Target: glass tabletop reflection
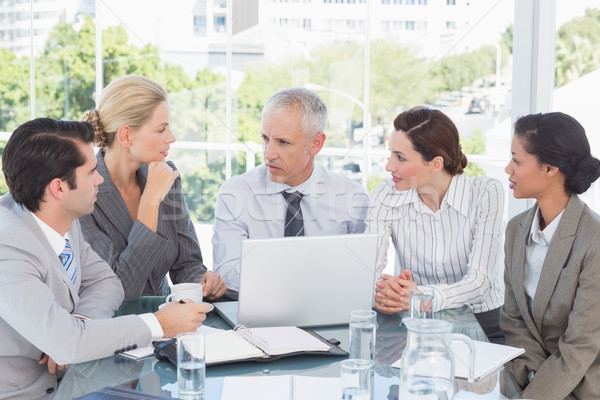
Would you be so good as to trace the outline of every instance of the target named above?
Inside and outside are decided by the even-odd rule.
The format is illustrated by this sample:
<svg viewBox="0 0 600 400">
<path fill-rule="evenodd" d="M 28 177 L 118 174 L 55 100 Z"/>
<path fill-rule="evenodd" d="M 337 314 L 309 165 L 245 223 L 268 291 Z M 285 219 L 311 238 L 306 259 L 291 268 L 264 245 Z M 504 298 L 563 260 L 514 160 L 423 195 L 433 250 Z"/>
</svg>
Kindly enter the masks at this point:
<svg viewBox="0 0 600 400">
<path fill-rule="evenodd" d="M 60 383 L 54 400 L 71 399 L 108 387 L 120 388 L 166 398 L 177 398 L 177 367 L 168 362 L 160 361 L 153 357 L 137 361 L 118 355 L 103 359 L 71 365 Z M 206 400 L 220 400 L 224 378 L 230 376 L 304 375 L 322 377 L 340 377 L 340 363 L 346 357 L 300 355 L 263 363 L 250 361 L 208 366 L 206 370 Z M 374 374 L 375 399 L 398 399 L 398 391 L 400 370 L 390 366 L 401 357 L 406 341 L 406 328 L 402 325 L 402 314 L 387 315 L 378 313 L 377 318 L 376 347 Z M 504 371 L 500 370 L 473 384 L 459 379 L 455 380 L 455 399 L 468 398 L 495 399 L 509 398 L 518 395 L 512 384 L 504 384 Z M 432 317 L 447 320 L 453 324 L 453 332 L 465 334 L 475 340 L 486 341 L 485 335 L 472 312 L 466 307 L 435 312 Z M 164 301 L 164 297 L 144 297 L 123 304 L 116 315 L 149 312 L 155 311 Z M 339 326 L 315 328 L 313 330 L 326 339 L 338 339 L 341 348 L 347 351 L 349 347 L 348 324 Z M 224 329 L 231 329 L 225 321 L 214 311 L 208 314 L 204 325 Z"/>
</svg>

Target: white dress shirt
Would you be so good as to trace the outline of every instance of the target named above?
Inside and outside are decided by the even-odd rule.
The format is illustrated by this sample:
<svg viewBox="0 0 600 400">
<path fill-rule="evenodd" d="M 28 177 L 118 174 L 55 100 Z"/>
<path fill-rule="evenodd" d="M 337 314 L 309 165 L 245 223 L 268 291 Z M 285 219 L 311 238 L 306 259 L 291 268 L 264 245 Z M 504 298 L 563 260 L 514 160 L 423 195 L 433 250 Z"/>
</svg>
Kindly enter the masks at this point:
<svg viewBox="0 0 600 400">
<path fill-rule="evenodd" d="M 535 295 L 543 265 L 548 249 L 550 243 L 558 226 L 564 210 L 549 224 L 542 230 L 540 230 L 540 209 L 538 208 L 534 216 L 526 246 L 526 256 L 524 272 L 524 287 L 528 302 L 529 310 L 533 317 L 532 301 Z"/>
<path fill-rule="evenodd" d="M 68 231 L 64 236 L 62 236 L 33 213 L 31 213 L 44 235 L 47 239 L 58 257 L 64 249 L 67 239 L 70 239 Z M 151 313 L 147 313 L 138 315 L 146 324 L 151 331 L 152 339 L 150 340 L 158 340 L 162 338 L 164 333 L 158 319 Z M 73 316 L 83 319 L 87 319 L 88 317 L 76 314 Z M 107 267 L 109 267 L 107 263 Z"/>
<path fill-rule="evenodd" d="M 501 250 L 503 235 L 502 219 L 504 196 L 502 186 L 498 180 L 487 177 L 469 177 L 458 175 L 453 177 L 438 211 L 434 212 L 422 202 L 416 190 L 397 191 L 391 178 L 384 180 L 375 189 L 371 197 L 370 214 L 367 231 L 371 233 L 378 233 L 377 270 L 380 275 L 387 262 L 388 243 L 391 236 L 396 254 L 395 273 L 399 274 L 404 269 L 412 271 L 414 281 L 420 285 L 431 285 L 434 289 L 434 311 L 468 305 L 476 313 L 493 310 L 503 305 L 504 289 L 502 274 L 503 254 Z"/>
<path fill-rule="evenodd" d="M 364 220 L 367 212 L 368 196 L 361 185 L 345 177 L 331 172 L 316 163 L 310 177 L 300 185 L 292 187 L 286 184 L 274 182 L 269 178 L 267 167 L 263 164 L 239 176 L 234 176 L 224 183 L 220 189 L 215 210 L 214 234 L 212 239 L 213 249 L 214 271 L 220 274 L 229 289 L 239 291 L 241 244 L 242 239 L 276 238 L 284 236 L 286 205 L 282 191 L 300 191 L 303 195 L 300 205 L 303 215 L 305 236 L 363 233 L 365 226 Z"/>
</svg>

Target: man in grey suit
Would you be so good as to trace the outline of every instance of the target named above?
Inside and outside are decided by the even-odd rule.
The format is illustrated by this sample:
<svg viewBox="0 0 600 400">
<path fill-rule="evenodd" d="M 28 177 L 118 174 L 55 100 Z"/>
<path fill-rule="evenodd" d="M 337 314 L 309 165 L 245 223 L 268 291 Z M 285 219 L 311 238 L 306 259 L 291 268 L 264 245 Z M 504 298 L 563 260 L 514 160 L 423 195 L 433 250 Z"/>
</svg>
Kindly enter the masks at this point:
<svg viewBox="0 0 600 400">
<path fill-rule="evenodd" d="M 10 193 L 0 198 L 0 338 L 0 399 L 12 398 L 35 399 L 51 397 L 57 386 L 57 375 L 66 365 L 105 357 L 122 351 L 149 344 L 151 340 L 173 336 L 180 332 L 195 330 L 205 318 L 206 305 L 172 303 L 153 314 L 133 315 L 111 318 L 124 298 L 122 285 L 106 262 L 97 255 L 83 239 L 77 219 L 93 210 L 97 187 L 103 181 L 96 170 L 97 162 L 92 148 L 93 128 L 85 122 L 70 122 L 41 118 L 23 124 L 14 131 L 2 153 L 2 167 Z"/>
</svg>

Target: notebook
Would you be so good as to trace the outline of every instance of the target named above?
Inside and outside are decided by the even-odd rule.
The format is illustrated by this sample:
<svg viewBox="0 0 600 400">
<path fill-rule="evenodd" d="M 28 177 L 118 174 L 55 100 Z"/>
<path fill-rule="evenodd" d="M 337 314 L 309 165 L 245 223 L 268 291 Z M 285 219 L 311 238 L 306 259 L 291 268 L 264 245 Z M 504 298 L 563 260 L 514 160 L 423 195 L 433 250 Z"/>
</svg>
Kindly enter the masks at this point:
<svg viewBox="0 0 600 400">
<path fill-rule="evenodd" d="M 207 366 L 226 363 L 244 361 L 251 361 L 268 362 L 291 356 L 307 354 L 322 356 L 348 357 L 348 353 L 338 346 L 339 342 L 334 339 L 327 340 L 313 331 L 294 327 L 277 327 L 247 328 L 239 324 L 234 330 L 223 330 L 213 329 L 205 332 L 206 347 L 205 360 Z M 155 346 L 154 353 L 159 360 L 166 360 L 176 365 L 177 361 L 176 339 L 170 339 Z"/>
<path fill-rule="evenodd" d="M 215 302 L 216 309 L 232 327 L 241 324 L 247 327 L 290 326 L 309 327 L 348 324 L 350 310 L 372 309 L 374 283 L 377 234 L 357 234 L 353 235 L 342 235 L 263 239 L 251 239 L 242 241 L 242 249 L 239 302 Z"/>
</svg>

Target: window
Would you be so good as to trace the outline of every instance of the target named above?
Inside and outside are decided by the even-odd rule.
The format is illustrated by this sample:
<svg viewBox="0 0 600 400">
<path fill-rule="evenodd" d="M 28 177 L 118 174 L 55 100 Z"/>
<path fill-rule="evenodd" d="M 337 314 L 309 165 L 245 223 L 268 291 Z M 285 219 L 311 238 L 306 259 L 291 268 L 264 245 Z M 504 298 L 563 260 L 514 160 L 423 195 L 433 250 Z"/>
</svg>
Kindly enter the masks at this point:
<svg viewBox="0 0 600 400">
<path fill-rule="evenodd" d="M 220 33 L 225 33 L 226 31 L 226 20 L 224 16 L 215 16 L 214 19 L 214 28 L 215 32 Z"/>
<path fill-rule="evenodd" d="M 460 132 L 468 139 L 475 136 L 473 125 L 489 142 L 486 155 L 471 159 L 483 172 L 505 180 L 499 160 L 503 161 L 509 152 L 495 142 L 495 123 L 506 119 L 510 111 L 508 101 L 486 114 L 466 114 L 470 96 L 496 95 L 490 76 L 494 76 L 495 54 L 484 61 L 485 69 L 457 75 L 452 65 L 471 66 L 460 60 L 484 46 L 493 46 L 511 23 L 514 13 L 500 11 L 514 6 L 514 1 L 480 0 L 471 3 L 468 14 L 449 22 L 437 12 L 444 7 L 444 1 L 408 0 L 382 0 L 372 4 L 421 5 L 417 7 L 384 7 L 385 13 L 371 12 L 370 59 L 364 59 L 366 0 L 288 0 L 283 3 L 257 0 L 258 28 L 268 27 L 270 32 L 292 27 L 312 30 L 311 35 L 272 34 L 255 37 L 244 32 L 231 37 L 231 65 L 226 63 L 227 4 L 232 0 L 204 0 L 190 2 L 205 5 L 193 11 L 179 9 L 179 2 L 144 0 L 144 18 L 129 2 L 121 0 L 102 0 L 102 16 L 103 42 L 95 44 L 93 8 L 87 7 L 76 30 L 68 20 L 70 38 L 77 38 L 75 45 L 60 50 L 80 52 L 69 53 L 75 63 L 85 62 L 84 76 L 74 75 L 79 69 L 64 71 L 62 59 L 55 63 L 42 55 L 50 29 L 59 22 L 59 16 L 75 15 L 78 10 L 66 12 L 72 0 L 54 0 L 43 2 L 49 8 L 36 10 L 34 18 L 35 42 L 35 115 L 80 120 L 82 109 L 92 108 L 95 80 L 93 65 L 95 45 L 103 46 L 105 59 L 101 60 L 107 82 L 126 73 L 148 74 L 168 87 L 172 104 L 172 120 L 178 141 L 173 144 L 170 156 L 181 171 L 186 200 L 195 221 L 210 225 L 212 209 L 219 186 L 228 176 L 242 173 L 261 161 L 259 126 L 261 106 L 271 93 L 284 87 L 310 85 L 324 98 L 330 110 L 327 142 L 317 161 L 342 174 L 344 164 L 361 164 L 361 183 L 372 185 L 385 176 L 386 140 L 393 119 L 401 109 L 430 101 L 442 107 L 464 111 L 455 113 Z M 0 46 L 16 56 L 0 65 L 0 71 L 7 77 L 6 66 L 11 65 L 11 77 L 22 89 L 18 96 L 3 96 L 6 85 L 0 84 L 0 132 L 11 132 L 17 124 L 29 118 L 29 1 L 25 1 L 21 9 L 14 10 L 16 3 L 0 3 Z M 508 66 L 509 47 L 502 44 L 502 84 L 497 97 L 510 97 L 511 70 Z M 227 104 L 227 68 L 231 73 L 232 103 Z M 463 39 L 456 30 L 459 24 L 475 28 Z M 489 39 L 476 28 L 493 29 Z M 210 258 L 210 244 L 203 245 L 204 254 Z M 370 65 L 371 76 L 364 76 L 366 62 Z M 363 140 L 371 149 L 367 156 L 363 150 Z M 303 14 L 290 15 L 290 8 L 301 10 Z M 490 57 L 487 49 L 475 57 Z M 456 5 L 456 0 L 447 0 L 446 5 Z M 231 139 L 230 147 L 226 146 L 228 134 Z M 402 57 L 391 57 L 401 51 Z M 92 48 L 89 54 L 81 51 Z"/>
<path fill-rule="evenodd" d="M 194 16 L 193 24 L 194 34 L 196 36 L 205 36 L 207 32 L 206 28 L 206 16 Z"/>
</svg>

